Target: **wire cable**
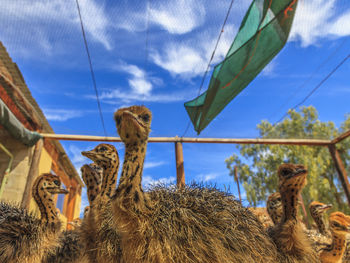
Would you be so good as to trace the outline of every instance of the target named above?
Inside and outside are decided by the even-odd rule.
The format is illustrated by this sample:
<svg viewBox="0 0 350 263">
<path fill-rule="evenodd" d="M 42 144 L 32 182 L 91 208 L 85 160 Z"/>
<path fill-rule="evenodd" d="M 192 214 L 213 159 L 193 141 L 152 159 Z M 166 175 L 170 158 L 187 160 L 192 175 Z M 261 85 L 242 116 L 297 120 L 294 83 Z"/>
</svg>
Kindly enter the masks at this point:
<svg viewBox="0 0 350 263">
<path fill-rule="evenodd" d="M 223 32 L 224 32 L 224 28 L 228 19 L 230 13 L 234 2 L 234 0 L 231 0 L 230 6 L 229 7 L 225 18 L 220 32 L 218 38 L 211 56 L 205 72 L 203 76 L 197 96 L 197 97 L 199 96 L 205 80 L 206 76 L 209 71 L 210 66 L 215 54 L 217 48 Z M 184 132 L 181 138 L 184 137 L 188 130 L 190 125 L 191 121 L 189 120 Z M 197 110 L 198 112 L 198 107 Z"/>
<path fill-rule="evenodd" d="M 146 3 L 146 26 L 145 47 L 145 51 L 144 66 L 145 78 L 147 78 L 148 65 L 149 53 L 149 25 L 150 19 L 149 4 L 150 6 L 149 0 L 147 0 Z M 144 104 L 146 98 L 146 94 L 144 93 L 142 97 L 142 100 Z"/>
<path fill-rule="evenodd" d="M 79 16 L 82 33 L 84 41 L 84 43 L 88 58 L 89 62 L 90 70 L 94 88 L 97 102 L 100 116 L 105 136 L 107 137 L 107 134 L 105 126 L 102 112 L 100 103 L 99 96 L 97 88 L 95 76 L 92 63 L 90 54 L 87 41 L 81 14 L 78 0 L 76 0 L 76 3 Z"/>
<path fill-rule="evenodd" d="M 314 76 L 323 66 L 331 60 L 335 55 L 344 45 L 346 43 L 348 39 L 346 37 L 345 40 L 341 42 L 341 44 L 324 60 L 311 74 L 296 90 L 274 113 L 270 115 L 269 119 L 276 115 L 277 111 L 278 112 L 296 96 L 306 85 Z"/>
<path fill-rule="evenodd" d="M 318 89 L 334 74 L 346 61 L 346 60 L 350 58 L 350 54 L 348 54 L 336 67 L 332 69 L 333 70 L 317 84 L 314 89 L 313 88 L 304 99 L 298 103 L 293 107 L 289 110 L 293 110 L 295 109 L 301 105 L 311 96 L 315 93 L 317 89 Z M 273 127 L 282 120 L 288 115 L 288 113 L 287 111 L 273 126 Z"/>
</svg>

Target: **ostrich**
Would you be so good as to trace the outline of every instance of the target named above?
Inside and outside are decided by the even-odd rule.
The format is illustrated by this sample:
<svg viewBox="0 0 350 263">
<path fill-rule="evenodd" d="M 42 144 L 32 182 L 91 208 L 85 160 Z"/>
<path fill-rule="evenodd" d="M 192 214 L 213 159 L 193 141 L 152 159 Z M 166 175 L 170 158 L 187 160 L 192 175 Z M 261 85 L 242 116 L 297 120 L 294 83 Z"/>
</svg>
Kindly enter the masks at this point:
<svg viewBox="0 0 350 263">
<path fill-rule="evenodd" d="M 39 208 L 42 217 L 39 219 L 32 214 L 17 206 L 2 202 L 0 204 L 0 262 L 15 263 L 19 262 L 28 263 L 36 263 L 41 261 L 45 254 L 53 252 L 59 241 L 59 237 L 61 225 L 55 210 L 55 204 L 52 197 L 53 194 L 66 194 L 69 192 L 61 187 L 61 183 L 58 176 L 47 173 L 37 176 L 32 188 L 32 195 Z"/>
<path fill-rule="evenodd" d="M 113 220 L 110 198 L 115 188 L 117 180 L 119 165 L 119 158 L 117 150 L 113 145 L 107 144 L 98 144 L 93 150 L 81 152 L 82 154 L 92 160 L 97 166 L 102 168 L 103 174 L 102 184 L 100 193 L 96 197 L 90 210 L 87 217 L 87 225 L 83 225 L 85 239 L 91 244 L 88 250 L 89 258 L 93 258 L 98 262 L 114 262 L 118 263 L 121 257 L 120 242 L 120 237 L 115 228 Z"/>
<path fill-rule="evenodd" d="M 320 258 L 322 263 L 333 263 L 342 262 L 342 258 L 346 247 L 346 236 L 350 231 L 350 217 L 345 215 L 340 212 L 333 212 L 329 218 L 329 225 L 332 236 L 332 244 L 326 248 L 321 251 Z"/>
<path fill-rule="evenodd" d="M 275 192 L 268 196 L 268 199 L 266 205 L 267 211 L 271 219 L 276 226 L 281 220 L 283 213 L 283 208 L 281 198 L 281 196 L 279 192 Z"/>
<path fill-rule="evenodd" d="M 87 195 L 90 206 L 94 201 L 101 191 L 101 184 L 103 173 L 103 169 L 98 166 L 94 163 L 90 163 L 92 164 L 86 164 L 81 167 L 81 172 L 83 180 L 87 188 Z"/>
<path fill-rule="evenodd" d="M 96 250 L 95 245 L 95 235 L 96 223 L 93 217 L 87 214 L 82 221 L 80 218 L 68 223 L 75 227 L 74 230 L 63 231 L 60 237 L 59 243 L 54 254 L 47 256 L 43 263 L 61 263 L 59 262 L 79 263 L 91 261 L 92 263 L 95 258 L 94 254 Z M 94 164 L 87 164 L 81 167 L 81 172 L 83 180 L 87 188 L 87 194 L 90 206 L 92 206 L 96 197 L 100 193 L 101 185 L 102 170 Z"/>
<path fill-rule="evenodd" d="M 278 168 L 279 186 L 279 190 L 281 197 L 283 208 L 283 214 L 279 223 L 269 231 L 270 235 L 273 239 L 279 250 L 282 254 L 286 255 L 286 257 L 295 262 L 318 262 L 318 258 L 302 228 L 301 223 L 297 216 L 298 206 L 298 196 L 306 183 L 307 170 L 303 165 L 289 164 L 283 164 Z"/>
<path fill-rule="evenodd" d="M 310 203 L 309 208 L 310 213 L 315 222 L 317 226 L 317 228 L 320 233 L 321 234 L 325 236 L 329 236 L 329 233 L 327 233 L 326 226 L 323 217 L 324 212 L 331 208 L 332 208 L 332 204 L 325 204 L 315 201 L 314 201 Z"/>
<path fill-rule="evenodd" d="M 143 167 L 151 121 L 151 113 L 145 106 L 130 106 L 132 107 L 119 109 L 114 116 L 118 132 L 126 147 L 122 173 L 118 186 L 112 199 L 112 205 L 116 227 L 121 237 L 122 262 L 127 263 L 155 262 L 180 263 L 200 262 L 204 263 L 261 262 L 278 262 L 277 248 L 273 242 L 268 236 L 261 223 L 247 208 L 243 208 L 233 197 L 216 189 L 196 185 L 186 186 L 180 189 L 158 185 L 146 193 L 142 188 L 141 184 Z"/>
</svg>

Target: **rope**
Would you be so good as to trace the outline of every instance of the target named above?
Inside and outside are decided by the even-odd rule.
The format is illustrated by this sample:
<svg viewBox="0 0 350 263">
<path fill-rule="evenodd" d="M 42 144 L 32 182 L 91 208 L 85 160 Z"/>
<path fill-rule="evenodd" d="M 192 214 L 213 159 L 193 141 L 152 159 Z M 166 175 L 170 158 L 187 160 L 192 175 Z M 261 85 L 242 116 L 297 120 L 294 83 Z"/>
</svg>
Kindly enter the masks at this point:
<svg viewBox="0 0 350 263">
<path fill-rule="evenodd" d="M 89 62 L 90 70 L 94 88 L 97 102 L 99 111 L 100 117 L 104 132 L 104 133 L 107 138 L 107 134 L 105 126 L 101 108 L 98 92 L 96 82 L 95 76 L 92 64 L 90 53 L 88 48 L 88 44 L 87 42 L 84 28 L 81 14 L 79 5 L 78 0 L 76 0 L 76 3 L 79 16 L 82 33 L 84 41 L 84 43 L 88 58 Z"/>
<path fill-rule="evenodd" d="M 234 2 L 234 0 L 231 0 L 231 2 L 226 15 L 225 19 L 218 37 L 217 41 L 210 59 L 205 72 L 203 76 L 197 96 L 197 97 L 199 96 L 204 83 L 205 79 L 210 67 L 210 65 L 213 59 L 217 48 L 223 32 L 224 32 L 224 28 L 226 24 L 228 18 Z M 181 138 L 184 137 L 188 130 L 191 122 L 189 120 L 186 128 L 185 131 L 181 137 Z M 198 107 L 197 110 L 198 112 Z"/>
</svg>

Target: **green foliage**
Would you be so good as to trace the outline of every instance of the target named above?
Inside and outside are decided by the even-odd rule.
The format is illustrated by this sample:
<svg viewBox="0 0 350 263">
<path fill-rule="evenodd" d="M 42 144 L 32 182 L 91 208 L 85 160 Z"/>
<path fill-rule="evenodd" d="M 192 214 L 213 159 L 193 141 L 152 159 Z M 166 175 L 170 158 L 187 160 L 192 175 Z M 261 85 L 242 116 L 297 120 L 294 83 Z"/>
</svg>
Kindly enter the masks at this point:
<svg viewBox="0 0 350 263">
<path fill-rule="evenodd" d="M 331 156 L 327 147 L 319 146 L 266 145 L 238 145 L 242 159 L 234 154 L 225 161 L 230 172 L 230 176 L 234 176 L 234 166 L 237 166 L 239 180 L 245 189 L 249 203 L 254 206 L 265 203 L 267 197 L 270 193 L 278 191 L 278 181 L 276 172 L 280 164 L 287 162 L 302 164 L 306 165 L 309 171 L 307 179 L 308 183 L 302 193 L 305 205 L 308 205 L 311 201 L 315 200 L 326 203 L 332 203 L 335 210 L 350 212 L 344 193 L 332 160 Z M 318 118 L 317 110 L 312 106 L 301 108 L 300 113 L 293 110 L 288 112 L 288 116 L 274 126 L 266 120 L 257 125 L 261 138 L 328 139 L 333 139 L 342 133 L 350 129 L 350 114 L 338 130 L 333 122 L 321 122 Z M 350 164 L 350 139 L 347 139 L 337 145 L 344 163 L 347 168 Z"/>
</svg>

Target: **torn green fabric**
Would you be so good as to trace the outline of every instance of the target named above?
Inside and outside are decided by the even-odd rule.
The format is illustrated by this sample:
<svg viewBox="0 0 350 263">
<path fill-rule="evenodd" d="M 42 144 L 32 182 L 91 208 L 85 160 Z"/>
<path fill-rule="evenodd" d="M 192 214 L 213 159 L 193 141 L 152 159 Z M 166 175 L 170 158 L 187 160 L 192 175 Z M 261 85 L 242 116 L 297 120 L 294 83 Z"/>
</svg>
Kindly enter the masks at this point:
<svg viewBox="0 0 350 263">
<path fill-rule="evenodd" d="M 15 116 L 0 98 L 0 124 L 15 138 L 21 141 L 25 145 L 30 147 L 36 144 L 37 141 L 43 137 L 39 134 L 39 133 L 31 131 L 24 127 L 23 125 Z"/>
<path fill-rule="evenodd" d="M 254 0 L 250 6 L 242 22 L 239 30 L 224 60 L 219 64 L 215 66 L 209 85 L 208 90 L 193 100 L 185 103 L 185 107 L 198 134 L 223 110 L 225 106 L 245 88 L 272 59 L 280 51 L 287 41 L 295 13 L 298 0 Z"/>
</svg>

